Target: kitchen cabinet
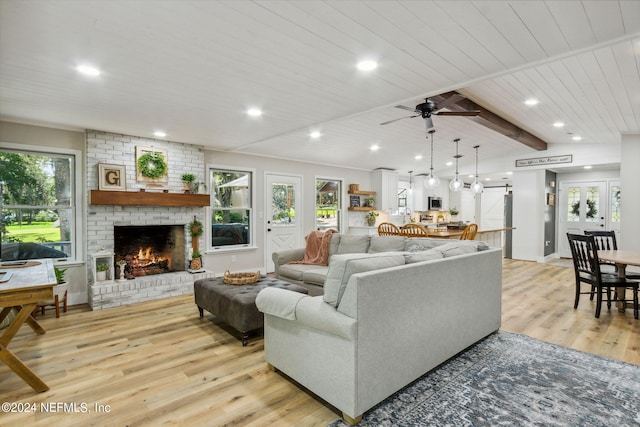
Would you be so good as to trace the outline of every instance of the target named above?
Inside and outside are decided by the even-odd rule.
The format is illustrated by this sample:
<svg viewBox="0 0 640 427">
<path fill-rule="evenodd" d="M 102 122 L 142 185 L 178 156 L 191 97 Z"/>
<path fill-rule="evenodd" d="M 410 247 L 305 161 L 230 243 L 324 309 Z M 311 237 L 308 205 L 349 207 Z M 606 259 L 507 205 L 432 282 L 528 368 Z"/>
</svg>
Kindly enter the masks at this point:
<svg viewBox="0 0 640 427">
<path fill-rule="evenodd" d="M 398 173 L 394 171 L 383 169 L 377 169 L 372 172 L 372 185 L 373 189 L 377 194 L 376 206 L 377 210 L 398 210 Z"/>
</svg>

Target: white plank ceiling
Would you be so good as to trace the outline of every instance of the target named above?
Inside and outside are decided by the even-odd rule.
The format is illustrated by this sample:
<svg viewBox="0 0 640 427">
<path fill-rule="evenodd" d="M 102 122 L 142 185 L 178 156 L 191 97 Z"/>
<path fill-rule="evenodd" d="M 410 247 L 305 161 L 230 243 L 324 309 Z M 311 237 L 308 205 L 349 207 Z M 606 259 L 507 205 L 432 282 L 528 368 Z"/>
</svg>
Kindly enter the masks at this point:
<svg viewBox="0 0 640 427">
<path fill-rule="evenodd" d="M 566 143 L 604 145 L 619 145 L 621 132 L 640 132 L 640 1 L 152 1 L 0 1 L 0 119 L 72 129 L 92 129 L 149 137 L 158 129 L 166 131 L 168 140 L 204 145 L 209 148 L 370 170 L 379 167 L 426 173 L 429 159 L 425 130 L 420 118 L 402 120 L 382 127 L 378 123 L 409 115 L 394 105 L 414 106 L 429 96 L 454 90 L 553 145 Z M 462 117 L 435 116 L 436 168 L 441 174 L 452 172 L 444 163 L 451 160 L 454 138 L 461 138 L 461 173 L 473 170 L 473 146 L 480 144 L 482 159 L 519 156 L 538 157 L 542 154 Z M 77 75 L 75 67 L 85 62 L 103 70 L 98 78 Z M 365 58 L 377 59 L 380 67 L 369 74 L 356 70 L 355 63 Z M 260 107 L 265 113 L 259 120 L 246 117 L 248 107 Z M 523 101 L 531 96 L 541 101 L 536 107 L 526 107 Z M 317 141 L 309 139 L 312 129 L 323 134 Z M 563 130 L 551 126 L 557 120 L 567 123 Z M 485 170 L 482 175 L 503 174 L 504 170 Z M 569 133 L 582 135 L 582 141 L 572 142 Z M 368 150 L 373 143 L 381 147 L 376 153 Z"/>
</svg>

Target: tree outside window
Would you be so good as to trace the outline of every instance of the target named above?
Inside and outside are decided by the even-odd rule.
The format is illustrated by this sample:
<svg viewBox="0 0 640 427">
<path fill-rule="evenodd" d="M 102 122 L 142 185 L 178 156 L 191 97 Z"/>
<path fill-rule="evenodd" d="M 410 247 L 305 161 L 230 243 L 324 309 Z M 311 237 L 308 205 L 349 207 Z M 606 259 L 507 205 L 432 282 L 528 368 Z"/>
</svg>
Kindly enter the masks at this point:
<svg viewBox="0 0 640 427">
<path fill-rule="evenodd" d="M 210 249 L 228 248 L 238 246 L 248 246 L 251 242 L 251 234 L 252 200 L 251 196 L 252 172 L 216 169 L 210 169 L 210 178 L 212 194 L 211 235 Z"/>
<path fill-rule="evenodd" d="M 38 258 L 64 258 L 73 256 L 74 207 L 72 203 L 74 158 L 68 155 L 41 153 L 28 153 L 13 151 L 0 151 L 0 179 L 2 183 L 2 220 L 0 226 L 2 245 L 2 260 Z"/>
<path fill-rule="evenodd" d="M 316 230 L 323 230 L 332 228 L 340 230 L 341 186 L 341 180 L 319 179 L 316 179 Z"/>
</svg>

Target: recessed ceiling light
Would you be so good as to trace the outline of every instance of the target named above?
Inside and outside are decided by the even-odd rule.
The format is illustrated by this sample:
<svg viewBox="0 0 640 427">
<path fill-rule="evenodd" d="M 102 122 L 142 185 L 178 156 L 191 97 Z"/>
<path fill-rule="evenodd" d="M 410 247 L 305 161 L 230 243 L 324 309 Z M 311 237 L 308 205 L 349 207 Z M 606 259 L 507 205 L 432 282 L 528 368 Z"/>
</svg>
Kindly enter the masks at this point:
<svg viewBox="0 0 640 427">
<path fill-rule="evenodd" d="M 468 176 L 469 178 L 473 178 L 476 176 L 472 174 L 469 174 Z"/>
<path fill-rule="evenodd" d="M 583 140 L 582 139 L 582 137 L 578 135 L 576 135 L 572 137 L 572 140 L 577 141 Z"/>
<path fill-rule="evenodd" d="M 76 71 L 82 74 L 89 76 L 95 77 L 100 75 L 100 70 L 94 67 L 87 65 L 80 65 L 76 67 Z"/>
<path fill-rule="evenodd" d="M 162 137 L 166 137 L 166 133 L 163 131 L 155 131 L 154 134 L 154 136 L 162 138 Z"/>
<path fill-rule="evenodd" d="M 505 174 L 509 175 L 513 175 L 513 173 L 514 172 L 510 171 Z"/>
<path fill-rule="evenodd" d="M 593 167 L 590 165 L 586 165 L 585 164 L 584 169 L 590 169 Z"/>
<path fill-rule="evenodd" d="M 558 121 L 554 123 L 553 122 L 553 126 L 557 128 L 561 128 L 565 126 L 565 123 L 561 122 L 562 121 Z"/>
<path fill-rule="evenodd" d="M 322 134 L 318 131 L 314 131 L 312 132 L 311 132 L 309 136 L 314 139 L 316 139 L 320 137 L 321 135 Z"/>
<path fill-rule="evenodd" d="M 416 155 L 415 158 L 415 160 L 420 160 L 424 157 L 421 155 Z"/>
<path fill-rule="evenodd" d="M 371 71 L 377 68 L 378 67 L 378 63 L 376 61 L 372 60 L 365 60 L 358 62 L 357 67 L 360 71 Z"/>
<path fill-rule="evenodd" d="M 540 102 L 536 99 L 532 98 L 531 99 L 527 99 L 525 102 L 526 105 L 530 106 L 534 106 L 538 104 Z"/>
<path fill-rule="evenodd" d="M 452 163 L 454 162 L 450 161 L 446 163 L 446 166 L 451 166 L 454 164 Z"/>
<path fill-rule="evenodd" d="M 260 109 L 256 108 L 251 108 L 247 110 L 247 114 L 252 117 L 259 117 L 262 115 L 262 111 Z"/>
<path fill-rule="evenodd" d="M 492 179 L 489 177 L 484 180 L 489 181 Z"/>
<path fill-rule="evenodd" d="M 371 151 L 375 151 L 379 150 L 380 147 L 377 145 L 372 145 L 370 148 Z"/>
</svg>

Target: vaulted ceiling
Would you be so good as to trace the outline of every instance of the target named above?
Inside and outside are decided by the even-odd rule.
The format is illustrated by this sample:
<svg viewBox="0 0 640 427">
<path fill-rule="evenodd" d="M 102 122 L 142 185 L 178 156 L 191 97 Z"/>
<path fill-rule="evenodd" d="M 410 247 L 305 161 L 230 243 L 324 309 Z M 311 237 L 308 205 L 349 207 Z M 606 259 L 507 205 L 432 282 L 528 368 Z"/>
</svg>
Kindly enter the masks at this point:
<svg viewBox="0 0 640 427">
<path fill-rule="evenodd" d="M 618 146 L 621 132 L 640 132 L 640 1 L 145 1 L 28 1 L 0 0 L 0 119 L 73 129 L 94 129 L 153 138 L 154 130 L 165 130 L 168 140 L 198 144 L 214 149 L 365 169 L 383 167 L 418 173 L 428 170 L 429 150 L 422 118 L 407 118 L 381 127 L 380 123 L 412 114 L 395 105 L 415 106 L 426 98 L 453 90 L 549 144 Z M 473 167 L 473 146 L 480 145 L 480 159 L 539 157 L 542 153 L 464 117 L 434 116 L 436 170 L 449 173 L 454 138 L 460 138 L 461 169 Z M 87 63 L 103 71 L 99 77 L 78 76 L 75 67 Z M 374 58 L 380 66 L 369 73 L 356 69 L 357 61 Z M 244 114 L 252 106 L 264 110 L 257 120 Z M 536 107 L 523 104 L 527 98 L 539 99 Z M 318 140 L 308 137 L 314 129 L 322 133 Z M 557 120 L 565 123 L 564 129 L 551 126 Z M 505 171 L 483 170 L 487 174 Z"/>
</svg>

